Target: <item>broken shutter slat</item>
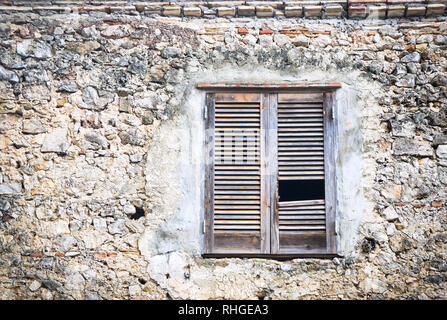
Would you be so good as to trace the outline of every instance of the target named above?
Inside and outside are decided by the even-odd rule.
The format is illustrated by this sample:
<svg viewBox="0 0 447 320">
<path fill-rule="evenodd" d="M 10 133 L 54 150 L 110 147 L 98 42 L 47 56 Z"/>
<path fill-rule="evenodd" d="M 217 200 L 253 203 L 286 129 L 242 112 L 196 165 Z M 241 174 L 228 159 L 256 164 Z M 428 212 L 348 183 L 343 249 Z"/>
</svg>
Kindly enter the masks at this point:
<svg viewBox="0 0 447 320">
<path fill-rule="evenodd" d="M 325 143 L 323 94 L 280 94 L 278 96 L 278 155 L 277 159 L 278 165 L 278 181 L 313 181 L 325 179 Z M 325 199 L 288 201 L 282 201 L 279 197 L 278 208 L 276 212 L 277 243 L 276 254 L 319 254 L 326 253 L 326 214 Z"/>
</svg>

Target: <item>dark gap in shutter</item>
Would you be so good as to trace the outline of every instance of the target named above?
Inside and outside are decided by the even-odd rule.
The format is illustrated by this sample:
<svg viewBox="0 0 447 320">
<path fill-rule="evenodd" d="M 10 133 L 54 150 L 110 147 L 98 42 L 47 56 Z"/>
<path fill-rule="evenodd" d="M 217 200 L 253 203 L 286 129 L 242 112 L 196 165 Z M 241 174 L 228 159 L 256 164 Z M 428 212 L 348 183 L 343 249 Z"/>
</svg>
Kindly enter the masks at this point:
<svg viewBox="0 0 447 320">
<path fill-rule="evenodd" d="M 324 185 L 324 180 L 284 180 L 279 182 L 279 202 L 288 201 L 311 200 L 324 199 L 325 192 Z"/>
</svg>

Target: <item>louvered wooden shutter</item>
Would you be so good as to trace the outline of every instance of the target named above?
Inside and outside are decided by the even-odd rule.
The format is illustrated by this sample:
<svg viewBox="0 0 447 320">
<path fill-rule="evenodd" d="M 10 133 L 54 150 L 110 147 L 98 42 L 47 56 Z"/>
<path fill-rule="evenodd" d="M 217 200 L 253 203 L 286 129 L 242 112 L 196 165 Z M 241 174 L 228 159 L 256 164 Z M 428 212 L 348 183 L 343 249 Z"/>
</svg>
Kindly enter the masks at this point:
<svg viewBox="0 0 447 320">
<path fill-rule="evenodd" d="M 335 124 L 333 120 L 332 93 L 305 93 L 299 94 L 269 93 L 207 93 L 206 142 L 207 158 L 205 184 L 205 254 L 300 255 L 305 256 L 335 254 L 335 233 L 334 229 L 335 209 Z M 278 182 L 292 180 L 324 180 L 325 194 L 321 199 L 295 201 L 278 201 Z"/>
<path fill-rule="evenodd" d="M 320 199 L 293 201 L 278 201 L 272 224 L 272 251 L 277 254 L 318 254 L 335 253 L 334 230 L 332 215 L 335 208 L 335 202 L 328 205 L 328 201 L 335 201 L 335 196 L 331 195 L 335 192 L 334 167 L 330 162 L 334 160 L 334 137 L 333 122 L 328 115 L 332 116 L 331 104 L 329 100 L 332 95 L 320 93 L 291 94 L 279 93 L 278 97 L 277 110 L 277 143 L 278 181 L 285 181 L 320 180 L 325 186 L 325 196 Z"/>
<path fill-rule="evenodd" d="M 207 226 L 207 240 L 206 247 L 207 253 L 231 253 L 257 254 L 266 252 L 266 233 L 265 209 L 261 205 L 264 190 L 261 179 L 262 164 L 261 157 L 264 148 L 261 136 L 261 125 L 263 113 L 261 111 L 261 94 L 218 93 L 208 95 L 207 137 L 208 157 L 211 161 L 207 166 L 207 182 L 205 187 L 207 194 L 206 222 Z"/>
</svg>

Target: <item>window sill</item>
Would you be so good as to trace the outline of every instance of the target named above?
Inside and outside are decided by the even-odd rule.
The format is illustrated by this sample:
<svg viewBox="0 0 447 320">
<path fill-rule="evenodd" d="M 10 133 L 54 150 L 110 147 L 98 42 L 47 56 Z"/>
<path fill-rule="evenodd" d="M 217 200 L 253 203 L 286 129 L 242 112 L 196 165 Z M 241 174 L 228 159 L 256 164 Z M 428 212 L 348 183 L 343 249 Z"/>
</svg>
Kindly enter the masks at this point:
<svg viewBox="0 0 447 320">
<path fill-rule="evenodd" d="M 216 253 L 212 254 L 208 253 L 206 254 L 202 254 L 202 258 L 258 258 L 274 260 L 289 260 L 299 258 L 307 258 L 328 259 L 332 259 L 336 257 L 342 258 L 342 256 L 335 254 L 322 253 L 320 254 L 309 254 L 311 253 L 303 254 L 236 254 L 221 253 L 223 254 Z"/>
</svg>

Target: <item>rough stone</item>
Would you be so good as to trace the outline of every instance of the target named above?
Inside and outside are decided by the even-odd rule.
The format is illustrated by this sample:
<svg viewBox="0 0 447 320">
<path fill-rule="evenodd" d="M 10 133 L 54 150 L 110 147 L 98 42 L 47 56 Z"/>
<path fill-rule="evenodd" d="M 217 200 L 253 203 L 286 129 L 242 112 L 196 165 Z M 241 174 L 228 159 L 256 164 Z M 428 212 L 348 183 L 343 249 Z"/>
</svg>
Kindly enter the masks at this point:
<svg viewBox="0 0 447 320">
<path fill-rule="evenodd" d="M 115 222 L 108 225 L 108 229 L 109 233 L 113 235 L 118 234 L 126 234 L 128 231 L 128 229 L 125 224 L 125 220 L 124 219 L 120 219 Z"/>
<path fill-rule="evenodd" d="M 41 41 L 34 41 L 30 39 L 27 39 L 22 42 L 17 44 L 17 53 L 22 56 L 25 57 L 33 57 L 37 59 L 46 59 L 51 57 L 52 56 L 51 47 L 47 44 Z"/>
<path fill-rule="evenodd" d="M 73 93 L 77 91 L 78 91 L 78 87 L 76 83 L 71 81 L 69 82 L 64 83 L 59 86 L 57 91 L 60 92 L 64 92 Z"/>
<path fill-rule="evenodd" d="M 38 290 L 41 286 L 41 283 L 39 281 L 35 280 L 28 286 L 29 290 L 33 292 Z"/>
<path fill-rule="evenodd" d="M 447 145 L 439 145 L 437 149 L 436 150 L 436 154 L 439 158 L 443 159 L 447 159 Z"/>
<path fill-rule="evenodd" d="M 137 129 L 139 128 L 131 128 L 130 130 L 124 131 L 119 134 L 119 136 L 123 144 L 128 144 L 138 146 L 143 146 L 145 142 L 146 138 L 142 132 Z"/>
<path fill-rule="evenodd" d="M 378 74 L 383 71 L 383 64 L 378 61 L 374 60 L 375 61 L 371 61 L 368 67 L 369 71 L 373 73 Z"/>
<path fill-rule="evenodd" d="M 76 272 L 76 273 L 69 275 L 68 275 L 64 284 L 65 288 L 68 290 L 81 290 L 83 289 L 85 284 L 85 280 L 81 274 Z"/>
<path fill-rule="evenodd" d="M 399 60 L 404 63 L 412 62 L 416 62 L 416 63 L 420 62 L 421 56 L 420 58 L 420 54 L 417 51 L 410 53 L 404 56 Z"/>
<path fill-rule="evenodd" d="M 383 214 L 385 218 L 388 222 L 391 222 L 397 220 L 399 217 L 397 213 L 393 207 L 391 206 L 389 207 L 387 207 L 383 212 Z"/>
<path fill-rule="evenodd" d="M 32 119 L 28 120 L 25 120 L 23 121 L 22 132 L 26 134 L 36 134 L 43 133 L 47 132 L 47 129 L 43 126 L 42 122 L 36 119 Z"/>
<path fill-rule="evenodd" d="M 417 142 L 411 139 L 407 138 L 399 138 L 394 141 L 393 146 L 393 151 L 395 155 L 402 155 L 425 156 L 433 156 L 433 150 L 428 142 L 420 141 L 422 142 Z"/>
<path fill-rule="evenodd" d="M 416 76 L 412 74 L 407 74 L 403 76 L 399 78 L 400 79 L 396 82 L 396 86 L 401 87 L 408 87 L 412 88 L 415 86 L 416 80 Z"/>
<path fill-rule="evenodd" d="M 11 206 L 10 207 L 10 202 L 4 199 L 0 199 L 0 211 L 4 211 L 4 212 L 8 211 Z"/>
<path fill-rule="evenodd" d="M 285 35 L 281 34 L 277 34 L 275 35 L 274 36 L 274 40 L 277 45 L 281 47 L 286 45 L 290 43 L 291 42 L 289 37 Z"/>
<path fill-rule="evenodd" d="M 45 279 L 43 280 L 42 281 L 42 285 L 50 290 L 54 291 L 58 289 L 58 288 L 62 286 L 62 284 L 58 281 L 50 279 Z"/>
<path fill-rule="evenodd" d="M 387 289 L 386 283 L 376 278 L 371 278 L 369 277 L 364 280 L 360 282 L 359 287 L 364 291 L 370 293 L 384 293 Z"/>
<path fill-rule="evenodd" d="M 95 147 L 92 149 L 106 149 L 109 145 L 109 144 L 107 140 L 104 136 L 97 132 L 92 130 L 90 130 L 84 134 L 85 139 L 91 143 Z"/>
<path fill-rule="evenodd" d="M 299 35 L 292 39 L 294 45 L 297 46 L 308 47 L 310 42 L 310 39 L 304 35 Z"/>
<path fill-rule="evenodd" d="M 123 209 L 124 213 L 128 215 L 133 214 L 137 211 L 136 210 L 134 206 L 129 204 L 125 205 L 124 204 Z"/>
<path fill-rule="evenodd" d="M 46 152 L 65 153 L 70 145 L 70 141 L 68 137 L 68 133 L 66 128 L 59 128 L 54 130 L 50 133 L 46 134 L 41 148 L 41 152 Z"/>
<path fill-rule="evenodd" d="M 6 184 L 0 184 L 0 194 L 18 194 L 22 192 L 22 187 L 20 183 L 8 183 Z"/>
<path fill-rule="evenodd" d="M 9 81 L 14 83 L 18 83 L 19 81 L 19 79 L 17 75 L 14 71 L 11 71 L 7 70 L 1 66 L 0 67 L 0 80 L 4 80 Z"/>
<path fill-rule="evenodd" d="M 62 249 L 63 252 L 68 251 L 74 247 L 77 243 L 77 240 L 72 236 L 68 234 L 59 234 L 61 235 L 57 236 L 55 240 L 57 245 Z"/>
<path fill-rule="evenodd" d="M 168 48 L 164 48 L 161 53 L 161 56 L 166 59 L 171 58 L 177 57 L 181 55 L 181 51 L 179 48 L 173 47 L 166 47 Z"/>
<path fill-rule="evenodd" d="M 131 285 L 133 286 L 129 286 L 128 291 L 129 289 L 129 295 L 131 296 L 135 296 L 141 293 L 141 287 L 138 285 Z"/>
<path fill-rule="evenodd" d="M 114 96 L 112 93 L 101 90 L 97 90 L 94 86 L 86 86 L 82 91 L 82 99 L 85 105 L 80 106 L 87 109 L 91 109 L 97 111 L 101 111 L 105 109 L 109 103 L 110 103 L 114 100 Z"/>
</svg>

